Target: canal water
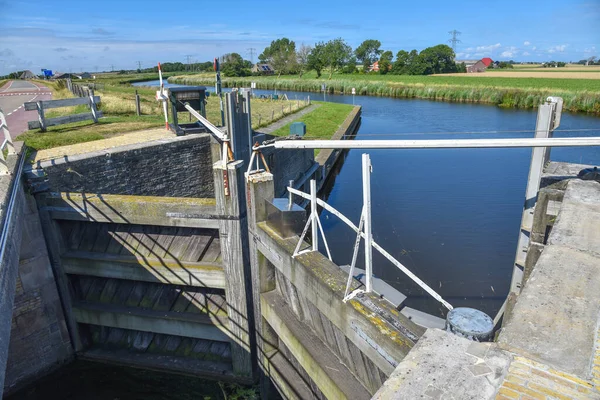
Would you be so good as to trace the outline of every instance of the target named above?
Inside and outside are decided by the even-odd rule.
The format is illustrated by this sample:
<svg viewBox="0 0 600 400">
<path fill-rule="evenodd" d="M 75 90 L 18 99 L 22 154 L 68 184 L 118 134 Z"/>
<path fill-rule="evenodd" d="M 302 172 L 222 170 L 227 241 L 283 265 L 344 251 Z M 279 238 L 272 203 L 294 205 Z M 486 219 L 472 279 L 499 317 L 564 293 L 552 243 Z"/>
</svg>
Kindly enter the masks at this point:
<svg viewBox="0 0 600 400">
<path fill-rule="evenodd" d="M 368 151 L 372 160 L 372 214 L 374 239 L 383 247 L 454 306 L 467 306 L 479 309 L 494 317 L 508 293 L 516 247 L 531 153 L 531 149 L 417 149 L 413 150 L 350 150 L 325 194 L 327 202 L 358 224 L 362 205 L 361 154 Z M 506 109 L 495 106 L 367 96 L 335 95 L 278 90 L 278 94 L 286 94 L 290 99 L 310 97 L 315 100 L 362 105 L 362 123 L 356 139 L 420 139 L 533 137 L 538 111 Z M 444 317 L 444 308 L 374 250 L 374 273 L 408 296 L 406 305 Z M 334 260 L 337 264 L 349 264 L 356 235 L 335 216 L 323 211 L 321 218 Z M 588 115 L 563 113 L 561 124 L 554 137 L 600 136 L 600 118 Z M 551 160 L 600 165 L 600 147 L 587 148 L 557 148 L 552 150 Z M 136 84 L 156 87 L 158 80 Z M 257 94 L 273 94 L 273 91 L 255 90 Z M 361 253 L 358 267 L 362 267 Z"/>
</svg>

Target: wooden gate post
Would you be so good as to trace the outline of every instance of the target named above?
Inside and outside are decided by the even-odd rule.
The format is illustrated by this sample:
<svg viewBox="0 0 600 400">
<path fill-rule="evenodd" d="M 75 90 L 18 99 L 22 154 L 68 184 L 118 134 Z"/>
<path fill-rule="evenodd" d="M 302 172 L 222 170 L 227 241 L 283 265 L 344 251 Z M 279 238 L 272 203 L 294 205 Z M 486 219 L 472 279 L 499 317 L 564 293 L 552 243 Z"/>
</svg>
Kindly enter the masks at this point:
<svg viewBox="0 0 600 400">
<path fill-rule="evenodd" d="M 94 90 L 92 89 L 90 90 L 89 91 L 90 105 L 92 116 L 94 123 L 97 123 L 98 121 L 97 110 L 95 101 L 94 96 Z"/>
<path fill-rule="evenodd" d="M 219 220 L 219 233 L 223 266 L 226 278 L 225 292 L 229 322 L 228 332 L 231 339 L 231 349 L 233 370 L 236 375 L 250 378 L 254 376 L 255 354 L 254 318 L 252 305 L 248 234 L 244 177 L 244 161 L 231 162 L 225 165 L 219 160 L 213 166 L 214 183 L 217 212 L 224 217 Z M 227 191 L 225 190 L 224 179 L 227 175 Z"/>
<path fill-rule="evenodd" d="M 40 128 L 42 132 L 46 132 L 46 125 L 44 112 L 43 101 L 39 101 L 35 104 L 37 104 L 38 118 L 40 124 Z"/>
</svg>

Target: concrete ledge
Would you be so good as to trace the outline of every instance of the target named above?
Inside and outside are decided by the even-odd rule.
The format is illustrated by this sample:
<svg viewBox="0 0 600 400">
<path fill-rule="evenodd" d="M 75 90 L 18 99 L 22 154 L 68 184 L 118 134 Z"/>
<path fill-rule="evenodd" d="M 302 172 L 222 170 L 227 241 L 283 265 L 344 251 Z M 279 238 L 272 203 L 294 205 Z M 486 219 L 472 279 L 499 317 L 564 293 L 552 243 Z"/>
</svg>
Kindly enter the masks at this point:
<svg viewBox="0 0 600 400">
<path fill-rule="evenodd" d="M 589 366 L 593 356 L 597 321 L 600 311 L 600 258 L 562 246 L 552 245 L 545 248 L 517 301 L 510 319 L 500 334 L 498 342 L 502 348 L 527 356 L 535 360 L 549 364 L 583 378 L 589 373 Z"/>
<path fill-rule="evenodd" d="M 511 361 L 511 357 L 497 348 L 493 343 L 477 343 L 438 329 L 429 329 L 421 338 L 417 344 L 400 364 L 378 392 L 372 398 L 382 400 L 447 399 L 492 399 L 502 382 Z"/>
<path fill-rule="evenodd" d="M 512 351 L 585 379 L 589 376 L 591 361 L 594 356 L 595 339 L 600 311 L 600 184 L 592 181 L 570 180 L 567 184 L 562 206 L 548 241 L 517 301 L 511 316 L 499 336 L 498 341 L 502 348 Z"/>
<path fill-rule="evenodd" d="M 573 249 L 594 253 L 600 257 L 600 183 L 592 181 L 571 180 L 568 184 L 563 200 L 559 215 L 555 223 L 548 241 L 548 245 L 560 245 L 569 247 Z"/>
</svg>

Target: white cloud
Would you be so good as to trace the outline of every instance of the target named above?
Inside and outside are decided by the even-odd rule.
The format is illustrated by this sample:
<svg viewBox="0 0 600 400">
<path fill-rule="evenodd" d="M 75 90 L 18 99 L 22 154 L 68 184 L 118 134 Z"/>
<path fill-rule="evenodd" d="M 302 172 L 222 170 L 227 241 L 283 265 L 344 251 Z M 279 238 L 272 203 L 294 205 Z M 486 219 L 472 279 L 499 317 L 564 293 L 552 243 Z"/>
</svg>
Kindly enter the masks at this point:
<svg viewBox="0 0 600 400">
<path fill-rule="evenodd" d="M 521 54 L 524 56 L 530 56 L 530 53 L 526 51 Z"/>
<path fill-rule="evenodd" d="M 501 44 L 499 43 L 493 45 L 477 46 L 476 49 L 477 52 L 491 52 L 501 47 Z"/>
<path fill-rule="evenodd" d="M 532 49 L 533 50 L 535 51 L 537 48 L 536 46 L 533 46 Z"/>
<path fill-rule="evenodd" d="M 551 47 L 547 52 L 551 54 L 553 53 L 560 52 L 564 52 L 567 47 L 570 45 L 566 44 L 563 44 L 565 45 L 559 45 Z"/>
<path fill-rule="evenodd" d="M 517 53 L 519 52 L 516 46 L 510 46 L 509 47 L 505 47 L 503 52 L 501 53 L 501 57 L 508 58 L 514 57 L 519 54 Z"/>
<path fill-rule="evenodd" d="M 590 48 L 586 48 L 584 49 L 584 53 L 592 53 L 596 52 L 596 48 L 597 47 L 593 46 Z"/>
<path fill-rule="evenodd" d="M 528 41 L 525 41 L 523 44 L 526 46 L 528 46 L 532 44 Z"/>
</svg>

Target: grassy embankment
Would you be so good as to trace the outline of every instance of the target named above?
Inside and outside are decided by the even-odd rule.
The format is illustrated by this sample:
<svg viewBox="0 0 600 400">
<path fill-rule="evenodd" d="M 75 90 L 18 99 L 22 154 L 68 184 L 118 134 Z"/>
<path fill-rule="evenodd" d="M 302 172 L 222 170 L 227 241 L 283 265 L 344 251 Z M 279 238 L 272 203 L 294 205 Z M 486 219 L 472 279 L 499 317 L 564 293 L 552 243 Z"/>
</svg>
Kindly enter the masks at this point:
<svg viewBox="0 0 600 400">
<path fill-rule="evenodd" d="M 303 138 L 310 139 L 321 139 L 326 140 L 330 139 L 343 123 L 355 106 L 351 105 L 338 103 L 320 102 L 314 102 L 312 103 L 321 105 L 314 110 L 295 119 L 294 122 L 304 122 L 306 125 L 306 134 Z M 285 136 L 289 135 L 291 122 L 271 133 L 276 136 Z M 315 157 L 321 151 L 316 148 Z"/>
<path fill-rule="evenodd" d="M 310 92 L 319 92 L 322 84 L 326 84 L 329 93 L 350 93 L 352 88 L 356 88 L 357 94 L 366 95 L 426 99 L 447 101 L 492 104 L 504 107 L 525 108 L 534 108 L 545 101 L 548 96 L 560 96 L 565 100 L 564 106 L 567 111 L 600 114 L 600 79 L 521 78 L 516 73 L 514 77 L 499 77 L 482 74 L 464 74 L 460 76 L 414 76 L 367 74 L 355 74 L 351 75 L 335 74 L 331 80 L 324 78 L 316 79 L 315 73 L 311 72 L 301 78 L 297 76 L 265 77 L 224 78 L 223 86 L 232 87 L 249 86 L 251 82 L 256 82 L 258 88 L 270 90 L 274 89 Z M 195 74 L 197 75 L 177 76 L 170 77 L 168 82 L 184 84 L 209 84 L 213 78 L 210 74 Z"/>
<path fill-rule="evenodd" d="M 94 93 L 102 98 L 99 108 L 104 114 L 97 124 L 87 121 L 50 127 L 46 133 L 42 133 L 38 130 L 28 131 L 19 136 L 16 140 L 23 140 L 30 148 L 37 150 L 97 140 L 129 132 L 153 128 L 159 128 L 164 126 L 164 118 L 162 114 L 162 106 L 155 99 L 156 89 L 138 87 L 97 79 L 98 83 L 104 83 L 103 87 Z M 251 104 L 253 127 L 265 126 L 306 106 L 301 102 L 293 101 L 253 99 Z M 207 118 L 216 125 L 220 125 L 220 108 L 218 98 L 210 97 L 207 104 Z M 77 113 L 88 112 L 87 105 L 48 110 L 46 114 L 47 118 Z M 62 83 L 52 82 L 39 82 L 52 88 L 54 99 L 68 98 L 73 96 Z M 135 91 L 139 92 L 142 116 L 137 117 L 135 113 Z M 179 122 L 188 122 L 188 116 L 183 113 L 179 115 Z"/>
<path fill-rule="evenodd" d="M 346 104 L 322 102 L 314 102 L 312 103 L 321 105 L 311 112 L 297 118 L 294 122 L 304 122 L 306 125 L 306 134 L 304 137 L 308 139 L 330 139 L 343 123 L 354 106 Z M 276 136 L 285 136 L 289 135 L 291 122 L 271 133 Z"/>
<path fill-rule="evenodd" d="M 0 88 L 2 88 L 8 81 L 9 80 L 0 80 Z"/>
</svg>

